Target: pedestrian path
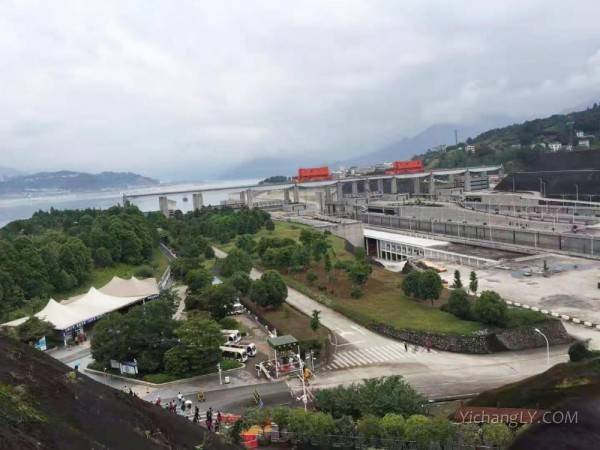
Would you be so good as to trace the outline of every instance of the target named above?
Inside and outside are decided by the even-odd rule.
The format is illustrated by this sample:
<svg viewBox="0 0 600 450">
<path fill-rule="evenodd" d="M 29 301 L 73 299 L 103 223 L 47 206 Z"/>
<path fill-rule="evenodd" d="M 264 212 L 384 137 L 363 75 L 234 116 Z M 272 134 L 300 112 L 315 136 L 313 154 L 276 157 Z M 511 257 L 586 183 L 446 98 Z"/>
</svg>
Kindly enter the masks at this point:
<svg viewBox="0 0 600 450">
<path fill-rule="evenodd" d="M 322 370 L 335 370 L 346 369 L 351 367 L 366 366 L 376 364 L 406 362 L 412 360 L 421 360 L 425 357 L 433 355 L 439 352 L 432 349 L 428 352 L 426 348 L 408 345 L 408 351 L 403 343 L 387 345 L 339 352 L 334 354 L 331 363 L 325 366 Z"/>
</svg>

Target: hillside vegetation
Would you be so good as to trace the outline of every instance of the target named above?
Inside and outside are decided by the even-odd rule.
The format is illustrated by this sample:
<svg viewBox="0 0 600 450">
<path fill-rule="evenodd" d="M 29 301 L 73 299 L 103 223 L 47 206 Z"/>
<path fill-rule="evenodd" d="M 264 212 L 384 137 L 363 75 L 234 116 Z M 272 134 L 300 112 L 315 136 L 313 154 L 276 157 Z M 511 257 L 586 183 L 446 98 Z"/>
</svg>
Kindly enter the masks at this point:
<svg viewBox="0 0 600 450">
<path fill-rule="evenodd" d="M 589 141 L 590 149 L 600 149 L 600 105 L 595 104 L 588 109 L 568 114 L 558 114 L 545 118 L 532 120 L 500 128 L 490 130 L 480 134 L 474 138 L 453 146 L 449 146 L 444 150 L 430 150 L 424 154 L 415 156 L 415 159 L 422 159 L 428 168 L 447 167 L 459 167 L 502 163 L 508 171 L 516 171 L 535 168 L 545 153 L 550 152 L 548 146 L 552 143 L 559 143 L 564 147 L 559 151 L 566 151 L 570 144 L 575 151 L 584 151 L 589 149 L 581 145 L 585 140 Z M 474 152 L 466 152 L 466 145 L 472 145 L 476 148 Z M 577 132 L 582 132 L 584 137 L 578 137 Z"/>
<path fill-rule="evenodd" d="M 59 171 L 57 172 L 44 172 L 28 175 L 13 176 L 3 181 L 0 180 L 0 195 L 7 194 L 11 194 L 38 193 L 42 191 L 59 191 L 76 192 L 93 191 L 107 189 L 122 189 L 130 187 L 138 187 L 155 185 L 159 183 L 157 180 L 129 172 L 104 172 L 97 174 L 93 174 L 81 172 L 65 171 Z"/>
</svg>

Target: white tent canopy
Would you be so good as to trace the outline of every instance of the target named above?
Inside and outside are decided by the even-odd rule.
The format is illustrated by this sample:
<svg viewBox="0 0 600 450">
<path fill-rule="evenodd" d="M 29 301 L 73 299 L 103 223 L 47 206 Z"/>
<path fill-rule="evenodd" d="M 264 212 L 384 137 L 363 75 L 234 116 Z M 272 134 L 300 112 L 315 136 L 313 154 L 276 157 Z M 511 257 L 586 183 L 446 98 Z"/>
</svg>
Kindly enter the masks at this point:
<svg viewBox="0 0 600 450">
<path fill-rule="evenodd" d="M 85 294 L 73 297 L 62 303 L 58 303 L 54 299 L 50 299 L 45 307 L 34 316 L 53 324 L 56 330 L 62 331 L 71 329 L 92 321 L 104 315 L 128 306 L 148 297 L 158 294 L 158 289 L 155 280 L 139 280 L 134 278 L 126 280 L 115 277 L 100 291 L 93 287 Z M 3 324 L 5 326 L 17 326 L 25 322 L 29 317 L 25 317 Z M 108 292 L 114 292 L 115 294 L 104 292 L 106 287 Z M 123 295 L 128 293 L 137 295 Z"/>
<path fill-rule="evenodd" d="M 159 294 L 158 284 L 154 278 L 139 279 L 135 277 L 131 277 L 130 279 L 125 279 L 115 276 L 106 285 L 99 289 L 100 292 L 113 296 L 122 297 L 129 297 L 140 296 L 147 297 Z"/>
</svg>

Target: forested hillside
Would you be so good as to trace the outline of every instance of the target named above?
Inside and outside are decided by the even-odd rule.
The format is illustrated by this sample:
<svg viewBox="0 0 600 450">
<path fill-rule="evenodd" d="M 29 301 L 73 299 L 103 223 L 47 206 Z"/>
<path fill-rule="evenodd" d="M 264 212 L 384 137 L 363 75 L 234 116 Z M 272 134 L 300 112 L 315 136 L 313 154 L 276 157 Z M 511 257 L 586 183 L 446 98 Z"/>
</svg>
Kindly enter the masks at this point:
<svg viewBox="0 0 600 450">
<path fill-rule="evenodd" d="M 155 228 L 136 207 L 113 207 L 107 210 L 77 210 L 37 212 L 29 219 L 12 222 L 0 230 L 0 317 L 6 318 L 9 312 L 24 306 L 33 299 L 47 300 L 49 296 L 56 295 L 82 285 L 90 278 L 93 268 L 112 266 L 117 263 L 138 264 L 149 261 L 157 244 L 158 237 Z"/>
<path fill-rule="evenodd" d="M 588 109 L 568 114 L 558 114 L 546 118 L 533 120 L 487 131 L 458 145 L 449 146 L 444 150 L 429 151 L 424 154 L 415 156 L 415 159 L 422 159 L 428 168 L 470 166 L 502 163 L 508 171 L 517 171 L 527 169 L 535 170 L 537 165 L 546 153 L 551 152 L 550 144 L 559 144 L 563 147 L 558 151 L 586 151 L 600 148 L 600 105 L 595 104 Z M 472 146 L 471 151 L 467 151 L 467 146 Z"/>
<path fill-rule="evenodd" d="M 28 175 L 20 175 L 11 177 L 2 182 L 0 177 L 0 195 L 5 194 L 10 194 L 14 195 L 32 192 L 47 191 L 63 191 L 74 192 L 93 191 L 105 189 L 124 189 L 130 187 L 135 187 L 150 186 L 158 184 L 157 180 L 129 172 L 104 172 L 97 174 L 67 171 L 60 171 L 58 172 L 45 172 Z"/>
</svg>

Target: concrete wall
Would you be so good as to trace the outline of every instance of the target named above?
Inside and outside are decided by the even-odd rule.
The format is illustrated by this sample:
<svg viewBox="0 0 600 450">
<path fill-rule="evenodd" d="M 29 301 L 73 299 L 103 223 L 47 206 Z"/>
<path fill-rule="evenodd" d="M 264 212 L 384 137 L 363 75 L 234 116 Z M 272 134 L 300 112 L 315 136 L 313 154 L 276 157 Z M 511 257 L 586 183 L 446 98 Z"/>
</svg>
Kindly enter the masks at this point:
<svg viewBox="0 0 600 450">
<path fill-rule="evenodd" d="M 371 225 L 388 228 L 448 236 L 454 238 L 478 241 L 487 241 L 491 243 L 530 247 L 537 250 L 554 251 L 572 255 L 590 257 L 600 260 L 600 237 L 595 237 L 572 234 L 565 234 L 542 231 L 515 229 L 482 225 L 476 225 L 451 222 L 434 222 L 430 220 L 411 219 L 406 217 L 393 216 L 374 213 L 364 213 L 359 215 L 358 219 Z"/>
</svg>

